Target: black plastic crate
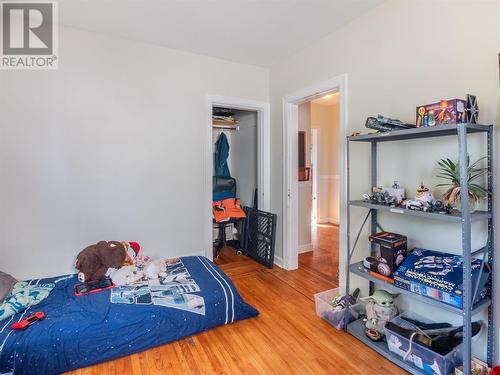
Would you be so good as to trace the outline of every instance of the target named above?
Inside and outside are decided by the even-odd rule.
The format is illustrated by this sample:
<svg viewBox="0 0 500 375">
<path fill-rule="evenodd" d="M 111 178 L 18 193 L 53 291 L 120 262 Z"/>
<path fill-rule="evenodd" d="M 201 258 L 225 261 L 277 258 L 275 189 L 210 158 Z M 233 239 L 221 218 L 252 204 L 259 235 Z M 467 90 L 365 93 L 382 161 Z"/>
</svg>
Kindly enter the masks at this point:
<svg viewBox="0 0 500 375">
<path fill-rule="evenodd" d="M 248 207 L 244 207 L 244 210 L 247 216 L 242 225 L 242 247 L 244 254 L 269 268 L 272 268 L 274 263 L 275 242 L 277 215 Z"/>
</svg>

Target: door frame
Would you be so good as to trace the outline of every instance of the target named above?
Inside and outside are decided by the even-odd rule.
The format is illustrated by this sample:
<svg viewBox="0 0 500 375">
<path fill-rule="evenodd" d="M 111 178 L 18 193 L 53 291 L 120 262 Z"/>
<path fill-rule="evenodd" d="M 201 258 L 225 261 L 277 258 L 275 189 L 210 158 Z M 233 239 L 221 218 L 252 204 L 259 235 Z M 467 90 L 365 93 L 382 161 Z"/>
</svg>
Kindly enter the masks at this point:
<svg viewBox="0 0 500 375">
<path fill-rule="evenodd" d="M 311 128 L 311 139 L 310 143 L 313 145 L 311 155 L 311 159 L 312 171 L 311 169 L 312 177 L 312 206 L 311 225 L 316 225 L 318 218 L 318 146 L 319 128 Z"/>
<path fill-rule="evenodd" d="M 205 256 L 213 261 L 213 237 L 212 210 L 212 186 L 213 164 L 213 153 L 214 151 L 212 139 L 212 110 L 213 106 L 219 106 L 239 110 L 247 110 L 257 112 L 257 165 L 258 207 L 264 211 L 270 211 L 270 194 L 271 190 L 270 179 L 270 104 L 266 102 L 252 100 L 234 97 L 229 97 L 217 95 L 207 95 L 206 100 L 206 136 L 204 156 L 204 183 L 205 189 L 204 200 L 206 203 L 204 211 L 204 230 Z"/>
<path fill-rule="evenodd" d="M 339 283 L 341 287 L 345 284 L 346 244 L 346 222 L 345 218 L 347 211 L 346 200 L 347 184 L 345 173 L 347 167 L 346 160 L 346 154 L 348 79 L 347 74 L 342 74 L 331 79 L 323 81 L 284 96 L 282 100 L 283 110 L 283 192 L 283 267 L 289 270 L 298 269 L 298 237 L 297 233 L 298 221 L 298 168 L 297 164 L 298 116 L 298 104 L 318 98 L 330 92 L 339 92 L 339 145 L 340 151 L 339 164 L 340 214 L 339 241 Z"/>
</svg>

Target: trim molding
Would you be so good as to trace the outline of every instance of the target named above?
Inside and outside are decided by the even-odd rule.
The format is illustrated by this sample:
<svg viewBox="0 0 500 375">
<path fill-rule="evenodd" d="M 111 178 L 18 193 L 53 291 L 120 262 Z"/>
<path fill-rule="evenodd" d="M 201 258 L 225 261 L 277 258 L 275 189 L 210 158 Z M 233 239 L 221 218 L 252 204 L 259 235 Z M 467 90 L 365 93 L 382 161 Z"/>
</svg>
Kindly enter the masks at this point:
<svg viewBox="0 0 500 375">
<path fill-rule="evenodd" d="M 338 218 L 326 217 L 328 218 L 323 218 L 317 219 L 317 223 L 320 224 L 329 224 L 327 223 L 338 225 L 340 224 L 340 222 Z"/>
<path fill-rule="evenodd" d="M 282 268 L 284 268 L 283 263 L 283 261 L 282 257 L 276 255 L 274 258 L 274 264 Z"/>
<path fill-rule="evenodd" d="M 313 245 L 312 243 L 308 243 L 308 244 L 299 245 L 298 250 L 298 252 L 299 254 L 311 251 L 313 251 Z"/>
<path fill-rule="evenodd" d="M 311 181 L 299 181 L 299 188 L 304 188 L 311 187 L 313 186 L 313 182 Z"/>
<path fill-rule="evenodd" d="M 323 180 L 339 180 L 340 178 L 341 177 L 337 174 L 335 175 L 331 175 L 326 174 L 322 175 L 319 175 L 319 178 Z"/>
</svg>

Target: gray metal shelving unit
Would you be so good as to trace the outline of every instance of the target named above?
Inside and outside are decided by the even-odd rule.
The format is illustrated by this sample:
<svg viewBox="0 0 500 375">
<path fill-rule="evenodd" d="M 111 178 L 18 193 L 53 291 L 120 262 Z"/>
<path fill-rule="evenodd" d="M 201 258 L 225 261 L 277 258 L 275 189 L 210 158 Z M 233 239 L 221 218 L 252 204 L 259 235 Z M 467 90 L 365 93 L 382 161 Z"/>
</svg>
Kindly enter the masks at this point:
<svg viewBox="0 0 500 375">
<path fill-rule="evenodd" d="M 347 234 L 347 247 L 346 294 L 350 291 L 350 274 L 369 280 L 370 292 L 376 284 L 387 290 L 410 296 L 415 300 L 440 308 L 463 317 L 463 356 L 464 374 L 470 374 L 471 355 L 471 320 L 473 315 L 488 308 L 488 338 L 487 347 L 488 364 L 492 364 L 494 344 L 493 309 L 494 304 L 492 279 L 494 272 L 494 236 L 493 225 L 494 209 L 493 198 L 494 194 L 493 175 L 493 125 L 460 124 L 458 125 L 447 125 L 354 136 L 347 136 Z M 370 216 L 370 229 L 372 234 L 381 228 L 376 217 L 379 211 L 405 216 L 456 223 L 462 230 L 462 254 L 464 262 L 463 275 L 463 309 L 456 308 L 436 300 L 397 288 L 389 283 L 374 277 L 364 270 L 362 262 L 351 263 L 358 240 L 365 224 Z M 379 205 L 359 200 L 350 200 L 350 153 L 349 146 L 351 142 L 365 142 L 371 144 L 371 187 L 377 186 L 377 144 L 383 142 L 437 137 L 454 136 L 458 139 L 459 160 L 461 168 L 460 172 L 461 192 L 461 212 L 455 212 L 450 215 L 416 211 Z M 488 200 L 488 210 L 469 213 L 469 206 L 467 168 L 467 135 L 473 133 L 482 133 L 486 135 L 487 145 L 488 190 L 492 193 Z M 423 374 L 423 371 L 395 356 L 389 351 L 386 344 L 373 342 L 365 336 L 363 322 L 357 320 L 347 325 L 345 330 L 391 361 L 413 374 Z M 473 297 L 477 291 L 477 285 L 472 285 L 471 274 L 471 259 L 474 256 L 482 259 L 481 268 L 488 261 L 492 269 L 489 285 L 490 295 L 477 304 L 472 305 Z M 471 248 L 471 222 L 487 221 L 488 227 L 487 243 L 481 248 L 474 251 Z M 353 206 L 369 209 L 365 219 L 351 248 L 351 215 L 350 211 Z"/>
</svg>

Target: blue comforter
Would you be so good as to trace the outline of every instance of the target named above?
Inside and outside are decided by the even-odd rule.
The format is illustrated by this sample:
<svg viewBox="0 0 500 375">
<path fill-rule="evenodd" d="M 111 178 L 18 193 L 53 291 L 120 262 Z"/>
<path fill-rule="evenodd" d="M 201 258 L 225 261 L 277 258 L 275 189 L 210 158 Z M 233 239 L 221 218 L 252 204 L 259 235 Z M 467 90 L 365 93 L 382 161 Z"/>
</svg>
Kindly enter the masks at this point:
<svg viewBox="0 0 500 375">
<path fill-rule="evenodd" d="M 243 301 L 229 278 L 215 265 L 204 257 L 184 257 L 168 261 L 168 276 L 160 281 L 113 289 L 80 297 L 74 295 L 74 286 L 78 281 L 75 275 L 30 281 L 31 286 L 43 283 L 55 283 L 55 287 L 48 297 L 39 304 L 0 323 L 0 373 L 29 374 L 56 374 L 138 352 L 182 338 L 218 326 L 258 315 L 258 311 Z M 10 325 L 37 311 L 42 311 L 47 315 L 44 320 L 33 324 L 25 331 L 12 331 Z"/>
</svg>

